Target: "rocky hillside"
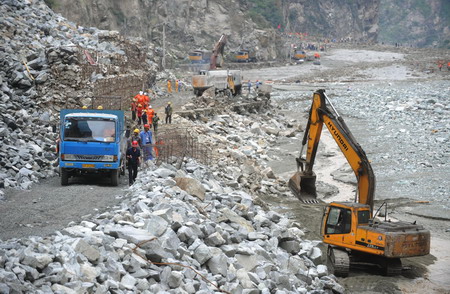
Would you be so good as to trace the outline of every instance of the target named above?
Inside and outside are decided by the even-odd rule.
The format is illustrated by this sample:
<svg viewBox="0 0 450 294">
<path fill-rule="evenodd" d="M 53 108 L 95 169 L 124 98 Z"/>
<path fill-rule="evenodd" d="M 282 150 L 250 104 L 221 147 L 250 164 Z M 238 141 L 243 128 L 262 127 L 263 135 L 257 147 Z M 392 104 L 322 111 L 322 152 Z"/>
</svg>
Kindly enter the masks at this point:
<svg viewBox="0 0 450 294">
<path fill-rule="evenodd" d="M 411 45 L 417 47 L 427 47 L 450 48 L 450 1 L 446 0 L 423 0 L 419 1 L 407 0 L 395 1 L 381 0 L 380 11 L 380 23 L 379 42 L 394 43 L 400 43 L 406 45 Z"/>
<path fill-rule="evenodd" d="M 71 20 L 85 26 L 94 26 L 102 29 L 115 30 L 127 35 L 142 37 L 162 45 L 162 34 L 164 22 L 167 40 L 174 55 L 174 60 L 183 60 L 188 50 L 200 48 L 211 49 L 222 33 L 229 35 L 227 51 L 232 52 L 240 47 L 257 49 L 258 59 L 275 59 L 285 55 L 285 45 L 293 40 L 285 40 L 283 32 L 307 32 L 317 36 L 331 38 L 344 38 L 349 37 L 355 40 L 375 40 L 377 36 L 377 13 L 378 1 L 357 1 L 358 5 L 344 1 L 338 5 L 329 0 L 311 1 L 301 1 L 297 0 L 285 1 L 266 0 L 262 1 L 241 0 L 237 1 L 228 0 L 222 1 L 214 0 L 202 1 L 182 0 L 176 1 L 102 0 L 77 2 L 69 0 L 48 0 L 54 10 Z M 280 24 L 280 30 L 276 29 Z"/>
<path fill-rule="evenodd" d="M 27 189 L 41 178 L 55 175 L 51 165 L 55 157 L 55 144 L 56 134 L 51 129 L 57 125 L 59 109 L 85 106 L 94 107 L 103 102 L 91 98 L 114 94 L 129 97 L 142 86 L 142 81 L 150 81 L 155 77 L 157 65 L 154 61 L 152 48 L 149 44 L 144 53 L 137 43 L 113 33 L 92 28 L 79 27 L 56 14 L 45 5 L 44 1 L 8 0 L 0 4 L 0 24 L 2 28 L 0 35 L 0 199 L 3 194 L 1 188 L 18 188 Z"/>
</svg>

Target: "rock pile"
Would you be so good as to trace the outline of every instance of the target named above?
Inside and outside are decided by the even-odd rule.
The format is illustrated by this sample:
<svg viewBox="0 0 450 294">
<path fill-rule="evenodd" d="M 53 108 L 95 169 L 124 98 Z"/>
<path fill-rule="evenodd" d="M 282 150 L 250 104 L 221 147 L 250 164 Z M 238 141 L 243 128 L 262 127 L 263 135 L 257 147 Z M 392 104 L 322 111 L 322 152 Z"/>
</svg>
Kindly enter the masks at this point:
<svg viewBox="0 0 450 294">
<path fill-rule="evenodd" d="M 170 165 L 154 166 L 141 173 L 121 205 L 114 210 L 66 228 L 63 232 L 44 238 L 14 239 L 0 244 L 0 291 L 7 293 L 23 292 L 44 293 L 61 291 L 67 293 L 137 293 L 241 293 L 342 293 L 343 289 L 327 271 L 327 267 L 320 264 L 321 252 L 316 243 L 304 239 L 302 230 L 283 216 L 273 211 L 265 211 L 262 206 L 255 204 L 254 197 L 246 192 L 222 184 L 219 178 L 204 167 L 191 160 L 186 160 L 184 169 L 178 170 Z"/>
<path fill-rule="evenodd" d="M 95 28 L 84 28 L 68 21 L 48 8 L 43 1 L 13 0 L 4 0 L 0 6 L 0 24 L 2 28 L 0 35 L 0 199 L 3 195 L 2 188 L 18 188 L 27 189 L 41 178 L 55 175 L 52 164 L 55 158 L 55 141 L 57 136 L 51 128 L 58 125 L 58 110 L 65 107 L 79 107 L 86 102 L 87 97 L 93 97 L 94 82 L 109 75 L 126 74 L 123 70 L 118 72 L 112 61 L 128 61 L 128 65 L 134 60 L 132 54 L 142 54 L 131 50 L 127 51 L 131 46 L 114 32 L 102 31 Z M 85 77 L 87 61 L 85 50 L 95 51 L 98 56 L 97 63 L 105 66 L 98 66 Z M 157 71 L 150 52 L 143 58 L 147 63 L 147 72 Z"/>
</svg>

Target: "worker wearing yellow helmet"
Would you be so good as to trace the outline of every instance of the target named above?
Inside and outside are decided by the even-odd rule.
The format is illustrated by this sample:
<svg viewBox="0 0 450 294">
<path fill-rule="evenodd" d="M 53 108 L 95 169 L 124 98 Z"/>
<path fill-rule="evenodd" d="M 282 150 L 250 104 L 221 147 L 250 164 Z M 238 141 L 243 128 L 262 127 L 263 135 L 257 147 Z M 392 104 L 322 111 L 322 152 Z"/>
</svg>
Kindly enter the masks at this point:
<svg viewBox="0 0 450 294">
<path fill-rule="evenodd" d="M 103 108 L 101 105 L 97 107 L 98 110 L 102 110 Z"/>
<path fill-rule="evenodd" d="M 141 131 L 137 128 L 135 129 L 134 129 L 133 133 L 128 141 L 128 148 L 130 148 L 132 144 L 133 141 L 137 141 L 140 149 L 142 145 L 141 143 L 140 132 Z"/>
<path fill-rule="evenodd" d="M 87 106 L 83 105 L 85 106 L 82 106 L 82 109 L 87 109 Z"/>
</svg>

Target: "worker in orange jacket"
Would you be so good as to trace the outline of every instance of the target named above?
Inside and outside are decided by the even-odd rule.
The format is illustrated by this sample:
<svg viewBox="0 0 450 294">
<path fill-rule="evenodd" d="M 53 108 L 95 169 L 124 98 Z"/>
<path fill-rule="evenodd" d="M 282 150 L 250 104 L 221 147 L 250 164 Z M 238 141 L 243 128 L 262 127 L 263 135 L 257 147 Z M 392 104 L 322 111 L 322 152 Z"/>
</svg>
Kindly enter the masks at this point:
<svg viewBox="0 0 450 294">
<path fill-rule="evenodd" d="M 143 97 L 141 96 L 143 96 L 143 92 L 141 91 L 133 98 L 136 99 L 138 104 L 142 104 Z"/>
<path fill-rule="evenodd" d="M 150 104 L 147 110 L 148 122 L 148 124 L 152 125 L 153 123 L 153 119 L 155 112 L 151 105 Z"/>
<path fill-rule="evenodd" d="M 176 79 L 175 86 L 175 92 L 178 92 L 179 85 L 179 81 L 177 80 Z"/>
<path fill-rule="evenodd" d="M 142 120 L 143 112 L 144 108 L 143 108 L 142 104 L 138 104 L 137 108 L 136 109 L 138 121 L 138 125 L 141 125 L 142 124 Z"/>
<path fill-rule="evenodd" d="M 171 82 L 169 79 L 167 82 L 167 87 L 168 93 L 172 93 L 172 89 Z"/>
<path fill-rule="evenodd" d="M 147 92 L 146 91 L 143 95 L 143 103 L 144 107 L 147 107 L 149 105 L 150 101 L 150 99 Z"/>
</svg>

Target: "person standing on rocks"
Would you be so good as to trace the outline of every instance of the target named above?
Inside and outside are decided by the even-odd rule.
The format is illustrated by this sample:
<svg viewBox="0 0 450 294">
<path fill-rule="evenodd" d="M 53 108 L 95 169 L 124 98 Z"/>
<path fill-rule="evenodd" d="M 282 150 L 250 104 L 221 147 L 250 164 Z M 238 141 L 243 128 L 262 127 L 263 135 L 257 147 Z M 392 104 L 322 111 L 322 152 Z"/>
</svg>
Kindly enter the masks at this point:
<svg viewBox="0 0 450 294">
<path fill-rule="evenodd" d="M 167 106 L 165 108 L 165 115 L 166 113 L 165 123 L 168 124 L 168 123 L 171 124 L 171 122 L 173 110 L 171 103 L 172 102 L 168 102 Z"/>
<path fill-rule="evenodd" d="M 152 133 L 150 130 L 150 125 L 146 124 L 144 126 L 144 131 L 141 131 L 140 135 L 141 139 L 142 149 L 143 149 L 144 161 L 152 160 L 153 159 L 152 152 Z"/>
<path fill-rule="evenodd" d="M 136 118 L 137 104 L 137 99 L 135 98 L 132 99 L 131 107 L 132 121 L 135 122 L 137 117 Z"/>
<path fill-rule="evenodd" d="M 128 141 L 128 148 L 132 147 L 132 143 L 135 141 L 138 142 L 139 148 L 142 148 L 142 146 L 140 134 L 140 130 L 136 128 L 133 132 L 133 133 L 129 140 Z"/>
<path fill-rule="evenodd" d="M 252 84 L 250 80 L 248 80 L 248 85 L 247 83 L 248 89 L 248 94 L 252 93 L 251 92 Z"/>
<path fill-rule="evenodd" d="M 151 105 L 149 105 L 147 111 L 148 120 L 148 124 L 151 126 L 153 123 L 153 119 L 155 112 Z"/>
<path fill-rule="evenodd" d="M 145 126 L 148 122 L 148 120 L 147 109 L 143 107 L 142 114 L 142 122 Z"/>
<path fill-rule="evenodd" d="M 142 104 L 138 104 L 136 111 L 138 120 L 138 125 L 141 125 L 142 123 L 143 109 Z"/>
<path fill-rule="evenodd" d="M 152 123 L 153 123 L 153 127 L 155 135 L 156 136 L 157 131 L 158 127 L 158 123 L 160 119 L 156 112 L 155 111 L 154 115 Z"/>
<path fill-rule="evenodd" d="M 139 145 L 137 141 L 133 141 L 131 147 L 127 150 L 126 155 L 128 162 L 129 183 L 130 186 L 134 183 L 138 173 L 138 168 L 140 160 L 141 154 L 139 147 Z"/>
<path fill-rule="evenodd" d="M 167 80 L 167 89 L 168 93 L 172 93 L 172 89 L 171 82 L 170 80 Z"/>
</svg>

